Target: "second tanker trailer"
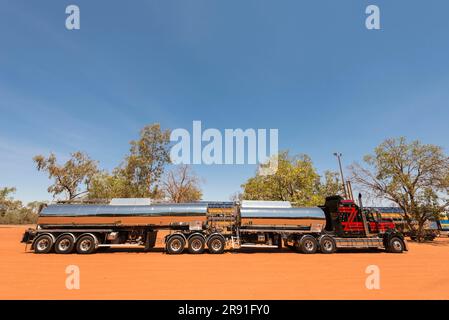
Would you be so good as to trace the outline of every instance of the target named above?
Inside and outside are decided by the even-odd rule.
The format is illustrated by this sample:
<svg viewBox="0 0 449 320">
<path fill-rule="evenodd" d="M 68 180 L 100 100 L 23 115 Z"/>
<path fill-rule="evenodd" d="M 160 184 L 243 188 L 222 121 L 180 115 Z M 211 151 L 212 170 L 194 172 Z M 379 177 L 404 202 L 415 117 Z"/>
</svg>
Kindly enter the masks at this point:
<svg viewBox="0 0 449 320">
<path fill-rule="evenodd" d="M 46 253 L 55 252 L 61 254 L 76 252 L 82 254 L 92 253 L 100 247 L 121 247 L 138 246 L 148 250 L 154 247 L 158 230 L 165 230 L 169 233 L 164 237 L 165 251 L 171 254 L 180 254 L 186 250 L 194 255 L 207 251 L 213 254 L 223 253 L 226 248 L 236 249 L 248 247 L 255 248 L 279 248 L 286 246 L 307 254 L 318 252 L 330 254 L 342 248 L 377 248 L 396 253 L 407 251 L 407 244 L 402 234 L 396 230 L 391 220 L 377 220 L 374 215 L 351 200 L 345 200 L 339 196 L 327 197 L 325 204 L 319 207 L 293 208 L 289 202 L 277 201 L 207 202 L 180 204 L 122 205 L 63 204 L 49 205 L 40 212 L 36 228 L 27 230 L 23 237 L 22 242 L 30 244 L 35 253 Z"/>
</svg>

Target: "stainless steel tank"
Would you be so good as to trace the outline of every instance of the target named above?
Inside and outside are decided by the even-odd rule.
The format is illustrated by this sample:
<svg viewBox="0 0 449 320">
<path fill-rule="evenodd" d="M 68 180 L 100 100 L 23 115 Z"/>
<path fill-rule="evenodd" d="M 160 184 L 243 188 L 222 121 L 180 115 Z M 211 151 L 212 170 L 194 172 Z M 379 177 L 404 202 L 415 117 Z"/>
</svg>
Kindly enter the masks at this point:
<svg viewBox="0 0 449 320">
<path fill-rule="evenodd" d="M 49 205 L 40 212 L 38 220 L 38 224 L 42 225 L 55 224 L 55 225 L 68 224 L 74 225 L 97 224 L 148 225 L 168 225 L 173 223 L 197 221 L 205 221 L 207 212 L 207 203 L 185 203 L 183 204 L 165 204 L 143 205 L 83 205 L 61 204 Z"/>
<path fill-rule="evenodd" d="M 326 216 L 324 211 L 318 207 L 288 207 L 283 201 L 277 206 L 272 202 L 267 206 L 260 205 L 255 201 L 251 201 L 250 205 L 244 202 L 243 201 L 240 209 L 241 225 L 244 226 L 256 225 L 263 226 L 292 226 L 312 228 L 318 232 L 325 228 L 326 221 Z"/>
</svg>

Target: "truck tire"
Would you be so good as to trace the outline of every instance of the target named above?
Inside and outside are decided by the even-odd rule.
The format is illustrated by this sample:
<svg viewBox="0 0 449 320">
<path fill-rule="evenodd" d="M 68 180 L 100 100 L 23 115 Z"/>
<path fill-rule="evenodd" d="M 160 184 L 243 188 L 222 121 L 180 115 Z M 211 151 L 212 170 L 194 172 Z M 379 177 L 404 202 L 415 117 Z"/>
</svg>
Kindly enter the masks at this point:
<svg viewBox="0 0 449 320">
<path fill-rule="evenodd" d="M 225 245 L 225 241 L 223 237 L 218 235 L 214 235 L 210 237 L 207 243 L 208 249 L 211 254 L 220 254 L 224 252 Z"/>
<path fill-rule="evenodd" d="M 299 248 L 302 253 L 307 254 L 311 254 L 316 253 L 316 252 L 318 248 L 318 243 L 316 239 L 312 236 L 308 235 L 304 235 L 299 241 Z"/>
<path fill-rule="evenodd" d="M 76 243 L 76 249 L 77 253 L 82 254 L 89 254 L 93 253 L 96 249 L 96 241 L 95 237 L 89 234 L 80 237 Z"/>
<path fill-rule="evenodd" d="M 170 237 L 166 244 L 166 249 L 167 253 L 172 254 L 180 254 L 183 252 L 185 245 L 185 238 L 180 235 L 174 235 Z"/>
<path fill-rule="evenodd" d="M 321 253 L 326 254 L 330 254 L 335 252 L 336 250 L 336 245 L 335 241 L 332 237 L 328 236 L 322 236 L 319 240 L 319 245 Z"/>
<path fill-rule="evenodd" d="M 48 253 L 52 250 L 54 242 L 53 238 L 49 234 L 45 234 L 40 236 L 34 241 L 33 245 L 34 249 L 34 253 L 39 254 L 43 254 Z"/>
<path fill-rule="evenodd" d="M 402 253 L 404 250 L 404 246 L 405 248 L 404 242 L 398 237 L 392 237 L 388 243 L 388 246 L 387 251 L 391 253 Z"/>
<path fill-rule="evenodd" d="M 55 243 L 55 252 L 59 254 L 68 254 L 72 252 L 74 248 L 75 244 L 74 236 L 70 234 L 66 234 L 59 237 L 58 237 Z"/>
<path fill-rule="evenodd" d="M 188 239 L 188 249 L 189 253 L 194 254 L 200 254 L 204 252 L 205 245 L 205 241 L 204 238 L 200 235 L 194 235 Z"/>
</svg>

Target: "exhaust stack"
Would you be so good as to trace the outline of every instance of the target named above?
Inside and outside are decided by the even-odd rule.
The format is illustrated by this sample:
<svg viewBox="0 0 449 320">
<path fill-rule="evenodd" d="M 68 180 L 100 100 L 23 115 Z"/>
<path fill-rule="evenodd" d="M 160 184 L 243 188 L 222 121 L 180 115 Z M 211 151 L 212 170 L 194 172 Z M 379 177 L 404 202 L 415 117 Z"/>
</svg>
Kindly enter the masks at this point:
<svg viewBox="0 0 449 320">
<path fill-rule="evenodd" d="M 360 192 L 358 195 L 359 208 L 361 215 L 364 229 L 365 233 L 365 234 L 368 238 L 370 235 L 369 227 L 367 221 L 365 213 L 363 209 L 362 196 Z"/>
</svg>

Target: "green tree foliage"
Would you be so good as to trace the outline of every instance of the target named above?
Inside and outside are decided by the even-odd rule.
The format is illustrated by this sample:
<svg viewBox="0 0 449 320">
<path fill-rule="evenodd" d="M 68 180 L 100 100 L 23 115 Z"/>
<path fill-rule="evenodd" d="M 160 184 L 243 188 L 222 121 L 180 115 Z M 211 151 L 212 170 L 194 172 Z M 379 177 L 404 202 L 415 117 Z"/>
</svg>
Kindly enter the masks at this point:
<svg viewBox="0 0 449 320">
<path fill-rule="evenodd" d="M 177 203 L 197 201 L 201 199 L 202 195 L 200 184 L 200 180 L 191 169 L 188 165 L 179 165 L 172 170 L 167 173 L 163 181 L 162 186 L 162 191 L 164 194 L 166 199 L 172 202 Z"/>
<path fill-rule="evenodd" d="M 343 190 L 342 183 L 340 179 L 340 175 L 336 172 L 330 171 L 325 171 L 324 176 L 324 182 L 320 181 L 320 189 L 319 193 L 323 196 L 323 200 L 328 196 L 339 195 L 343 195 L 344 191 Z"/>
<path fill-rule="evenodd" d="M 129 187 L 129 184 L 125 177 L 121 175 L 117 172 L 110 174 L 106 172 L 101 172 L 93 177 L 90 183 L 88 197 L 90 199 L 101 199 L 124 198 L 130 198 L 135 197 L 132 191 Z"/>
<path fill-rule="evenodd" d="M 37 214 L 40 207 L 43 204 L 39 202 L 34 202 L 30 203 L 26 206 L 23 206 L 22 202 L 14 199 L 12 196 L 16 189 L 14 188 L 9 188 L 5 187 L 0 189 L 0 224 L 29 224 L 37 222 Z"/>
<path fill-rule="evenodd" d="M 129 188 L 134 197 L 143 197 L 160 198 L 162 195 L 159 189 L 159 183 L 166 164 L 170 163 L 169 147 L 170 139 L 170 130 L 162 131 L 159 124 L 146 125 L 141 131 L 139 140 L 131 141 L 130 154 L 126 157 L 124 162 L 115 174 L 126 179 Z"/>
<path fill-rule="evenodd" d="M 130 153 L 126 157 L 122 164 L 111 173 L 103 172 L 95 175 L 91 181 L 89 188 L 89 199 L 130 198 L 149 197 L 155 199 L 159 199 L 164 197 L 164 193 L 161 189 L 161 180 L 165 167 L 170 161 L 169 152 L 170 134 L 169 130 L 162 131 L 159 124 L 146 125 L 141 131 L 139 140 L 131 141 Z"/>
<path fill-rule="evenodd" d="M 333 195 L 341 193 L 341 184 L 336 173 L 329 171 L 325 173 L 325 179 L 324 183 L 316 171 L 309 156 L 302 154 L 290 157 L 288 152 L 281 152 L 278 157 L 278 169 L 275 174 L 265 176 L 257 174 L 253 177 L 249 178 L 242 186 L 243 190 L 243 199 L 260 200 L 274 200 L 289 201 L 298 206 L 313 206 L 323 204 L 326 196 Z"/>
<path fill-rule="evenodd" d="M 16 192 L 16 188 L 12 187 L 12 188 L 5 187 L 0 189 L 0 204 L 3 204 L 4 202 L 12 200 L 11 194 L 12 194 Z"/>
<path fill-rule="evenodd" d="M 430 144 L 423 144 L 419 141 L 408 142 L 403 136 L 399 138 L 388 139 L 375 148 L 374 154 L 364 156 L 365 167 L 356 163 L 351 166 L 353 181 L 366 190 L 372 192 L 375 196 L 385 198 L 397 204 L 405 213 L 405 219 L 410 229 L 415 231 L 419 242 L 424 239 L 424 224 L 431 218 L 438 218 L 438 215 L 448 208 L 449 202 L 449 159 L 444 153 L 441 147 Z"/>
<path fill-rule="evenodd" d="M 53 194 L 54 197 L 61 194 L 65 194 L 67 200 L 72 200 L 86 194 L 88 191 L 88 187 L 93 176 L 98 173 L 97 162 L 91 159 L 85 154 L 79 151 L 71 154 L 71 158 L 62 165 L 58 164 L 56 157 L 53 153 L 47 158 L 41 155 L 37 155 L 33 159 L 36 164 L 38 171 L 42 171 L 47 172 L 49 178 L 54 180 L 53 184 L 48 187 L 48 192 Z"/>
<path fill-rule="evenodd" d="M 15 207 L 15 204 L 13 199 L 11 195 L 16 191 L 16 188 L 11 188 L 5 187 L 0 189 L 0 216 L 3 217 L 5 216 L 8 210 Z"/>
</svg>

